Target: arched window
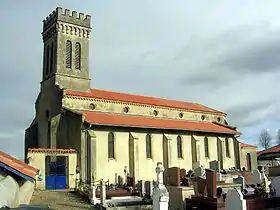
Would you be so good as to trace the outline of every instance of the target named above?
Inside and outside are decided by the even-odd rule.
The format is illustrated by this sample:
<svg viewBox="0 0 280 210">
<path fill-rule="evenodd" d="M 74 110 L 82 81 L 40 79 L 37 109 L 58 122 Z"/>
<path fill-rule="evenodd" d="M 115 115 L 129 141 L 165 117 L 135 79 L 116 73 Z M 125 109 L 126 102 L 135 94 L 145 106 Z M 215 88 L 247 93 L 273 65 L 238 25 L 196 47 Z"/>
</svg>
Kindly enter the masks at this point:
<svg viewBox="0 0 280 210">
<path fill-rule="evenodd" d="M 66 68 L 71 68 L 72 64 L 71 66 L 72 60 L 72 45 L 71 41 L 67 40 L 66 43 L 66 54 L 65 52 L 66 60 Z"/>
<path fill-rule="evenodd" d="M 49 64 L 50 52 L 50 48 L 51 47 L 47 46 L 46 59 L 46 74 L 50 73 L 49 72 Z"/>
<path fill-rule="evenodd" d="M 146 136 L 146 158 L 152 158 L 152 149 L 151 146 L 152 148 L 151 143 L 151 136 L 152 135 L 148 134 Z"/>
<path fill-rule="evenodd" d="M 209 157 L 209 150 L 208 139 L 206 136 L 204 139 L 204 147 L 205 153 L 205 157 Z"/>
<path fill-rule="evenodd" d="M 114 148 L 115 144 L 115 138 L 113 133 L 111 131 L 108 135 L 108 158 L 113 159 L 115 158 L 115 146 Z"/>
<path fill-rule="evenodd" d="M 75 69 L 80 70 L 81 70 L 81 47 L 80 43 L 77 42 L 75 45 Z"/>
<path fill-rule="evenodd" d="M 177 152 L 178 158 L 183 158 L 182 149 L 182 140 L 181 136 L 177 136 Z"/>
<path fill-rule="evenodd" d="M 226 149 L 225 147 L 226 151 L 226 156 L 229 157 L 230 157 L 229 145 L 229 141 L 228 138 L 225 138 L 225 145 Z"/>
<path fill-rule="evenodd" d="M 52 42 L 51 46 L 50 55 L 50 72 L 53 72 L 54 62 L 53 63 L 54 59 L 54 45 Z"/>
</svg>

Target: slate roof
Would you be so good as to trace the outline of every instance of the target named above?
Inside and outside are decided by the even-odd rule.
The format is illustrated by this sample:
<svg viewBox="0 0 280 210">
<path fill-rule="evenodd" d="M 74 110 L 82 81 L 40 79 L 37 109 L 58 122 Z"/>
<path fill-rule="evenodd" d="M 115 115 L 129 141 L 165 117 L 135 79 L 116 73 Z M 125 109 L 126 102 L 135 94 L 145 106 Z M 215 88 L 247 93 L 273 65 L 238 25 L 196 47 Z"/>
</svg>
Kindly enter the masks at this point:
<svg viewBox="0 0 280 210">
<path fill-rule="evenodd" d="M 34 181 L 36 176 L 39 171 L 39 169 L 37 169 L 25 163 L 21 160 L 17 160 L 17 159 L 1 151 L 0 152 L 0 167 L 2 167 L 11 172 L 25 179 L 30 181 Z"/>
<path fill-rule="evenodd" d="M 82 113 L 84 116 L 86 121 L 92 124 L 97 125 L 117 126 L 124 127 L 148 128 L 156 129 L 160 129 L 183 130 L 190 131 L 211 132 L 216 133 L 235 134 L 239 134 L 237 131 L 224 126 L 219 125 L 214 123 L 204 122 L 190 121 L 182 120 L 168 119 L 154 118 L 141 116 L 125 115 L 113 114 L 98 112 L 84 112 Z"/>
<path fill-rule="evenodd" d="M 197 103 L 186 102 L 161 98 L 152 97 L 148 96 L 134 95 L 135 94 L 122 93 L 104 90 L 92 89 L 88 92 L 82 92 L 70 90 L 65 90 L 66 94 L 66 95 L 84 97 L 101 99 L 117 101 L 123 102 L 140 104 L 144 105 L 148 105 L 171 108 L 176 108 L 186 110 L 198 111 L 214 113 L 223 114 L 221 115 L 226 115 L 225 113 L 205 106 Z"/>
</svg>

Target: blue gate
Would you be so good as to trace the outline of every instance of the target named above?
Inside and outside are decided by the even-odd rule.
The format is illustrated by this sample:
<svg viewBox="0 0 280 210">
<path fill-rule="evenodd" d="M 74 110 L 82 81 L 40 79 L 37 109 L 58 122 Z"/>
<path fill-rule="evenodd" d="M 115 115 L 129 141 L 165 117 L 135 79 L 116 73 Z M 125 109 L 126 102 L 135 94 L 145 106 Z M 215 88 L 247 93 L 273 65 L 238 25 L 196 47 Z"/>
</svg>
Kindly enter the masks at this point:
<svg viewBox="0 0 280 210">
<path fill-rule="evenodd" d="M 67 157 L 60 156 L 58 157 L 53 157 L 50 156 L 46 157 L 46 174 L 45 179 L 46 183 L 46 189 L 66 189 L 67 187 Z"/>
</svg>

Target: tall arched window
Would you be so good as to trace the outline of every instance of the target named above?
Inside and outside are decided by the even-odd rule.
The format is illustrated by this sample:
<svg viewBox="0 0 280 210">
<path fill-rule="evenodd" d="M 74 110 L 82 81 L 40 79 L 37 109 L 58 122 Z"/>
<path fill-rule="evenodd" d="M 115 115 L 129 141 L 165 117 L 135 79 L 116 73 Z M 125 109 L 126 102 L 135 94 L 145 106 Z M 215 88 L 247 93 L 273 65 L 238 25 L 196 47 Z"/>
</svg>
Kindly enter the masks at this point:
<svg viewBox="0 0 280 210">
<path fill-rule="evenodd" d="M 229 145 L 229 141 L 228 138 L 225 138 L 225 145 L 226 149 L 225 147 L 226 151 L 226 156 L 229 157 L 230 157 Z"/>
<path fill-rule="evenodd" d="M 115 138 L 113 133 L 111 131 L 108 135 L 108 158 L 113 159 L 115 158 Z"/>
<path fill-rule="evenodd" d="M 66 59 L 65 57 L 66 64 L 66 68 L 71 68 L 72 64 L 71 66 L 72 62 L 72 45 L 71 41 L 67 40 L 66 43 L 66 47 L 65 45 L 66 49 L 66 54 L 65 52 Z"/>
<path fill-rule="evenodd" d="M 209 148 L 208 139 L 206 136 L 204 139 L 204 147 L 205 153 L 205 157 L 209 157 Z"/>
<path fill-rule="evenodd" d="M 75 45 L 75 69 L 80 70 L 81 70 L 81 45 L 78 41 Z"/>
<path fill-rule="evenodd" d="M 181 136 L 177 136 L 177 152 L 178 158 L 183 158 L 182 149 L 182 140 Z"/>
<path fill-rule="evenodd" d="M 52 42 L 51 46 L 50 55 L 50 72 L 53 72 L 54 62 L 53 63 L 54 59 L 54 45 Z"/>
<path fill-rule="evenodd" d="M 50 52 L 50 48 L 48 44 L 46 54 L 46 74 L 50 73 L 49 72 L 49 64 Z"/>
<path fill-rule="evenodd" d="M 152 151 L 151 140 L 151 136 L 152 135 L 148 134 L 146 136 L 146 158 L 152 158 Z"/>
</svg>

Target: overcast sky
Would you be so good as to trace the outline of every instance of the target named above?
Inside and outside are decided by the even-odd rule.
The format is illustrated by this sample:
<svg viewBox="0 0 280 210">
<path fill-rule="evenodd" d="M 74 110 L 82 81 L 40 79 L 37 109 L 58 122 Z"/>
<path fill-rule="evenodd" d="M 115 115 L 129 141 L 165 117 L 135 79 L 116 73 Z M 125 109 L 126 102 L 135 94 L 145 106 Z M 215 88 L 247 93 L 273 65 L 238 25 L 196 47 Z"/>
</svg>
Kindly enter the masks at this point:
<svg viewBox="0 0 280 210">
<path fill-rule="evenodd" d="M 280 27 L 279 0 L 262 1 L 258 0 L 238 0 L 232 1 L 218 0 L 214 1 L 202 0 L 192 1 L 182 0 L 60 0 L 39 1 L 35 0 L 22 1 L 18 0 L 0 0 L 0 66 L 1 75 L 0 80 L 0 149 L 22 159 L 24 144 L 24 131 L 32 121 L 34 114 L 34 103 L 39 92 L 42 70 L 42 20 L 53 10 L 58 6 L 73 9 L 79 12 L 83 12 L 92 16 L 92 32 L 90 46 L 90 71 L 93 88 L 103 89 L 162 97 L 201 103 L 228 113 L 228 120 L 230 124 L 237 126 L 243 134 L 241 140 L 247 143 L 256 144 L 261 129 L 269 129 L 270 134 L 275 138 L 277 129 L 280 128 Z"/>
</svg>

